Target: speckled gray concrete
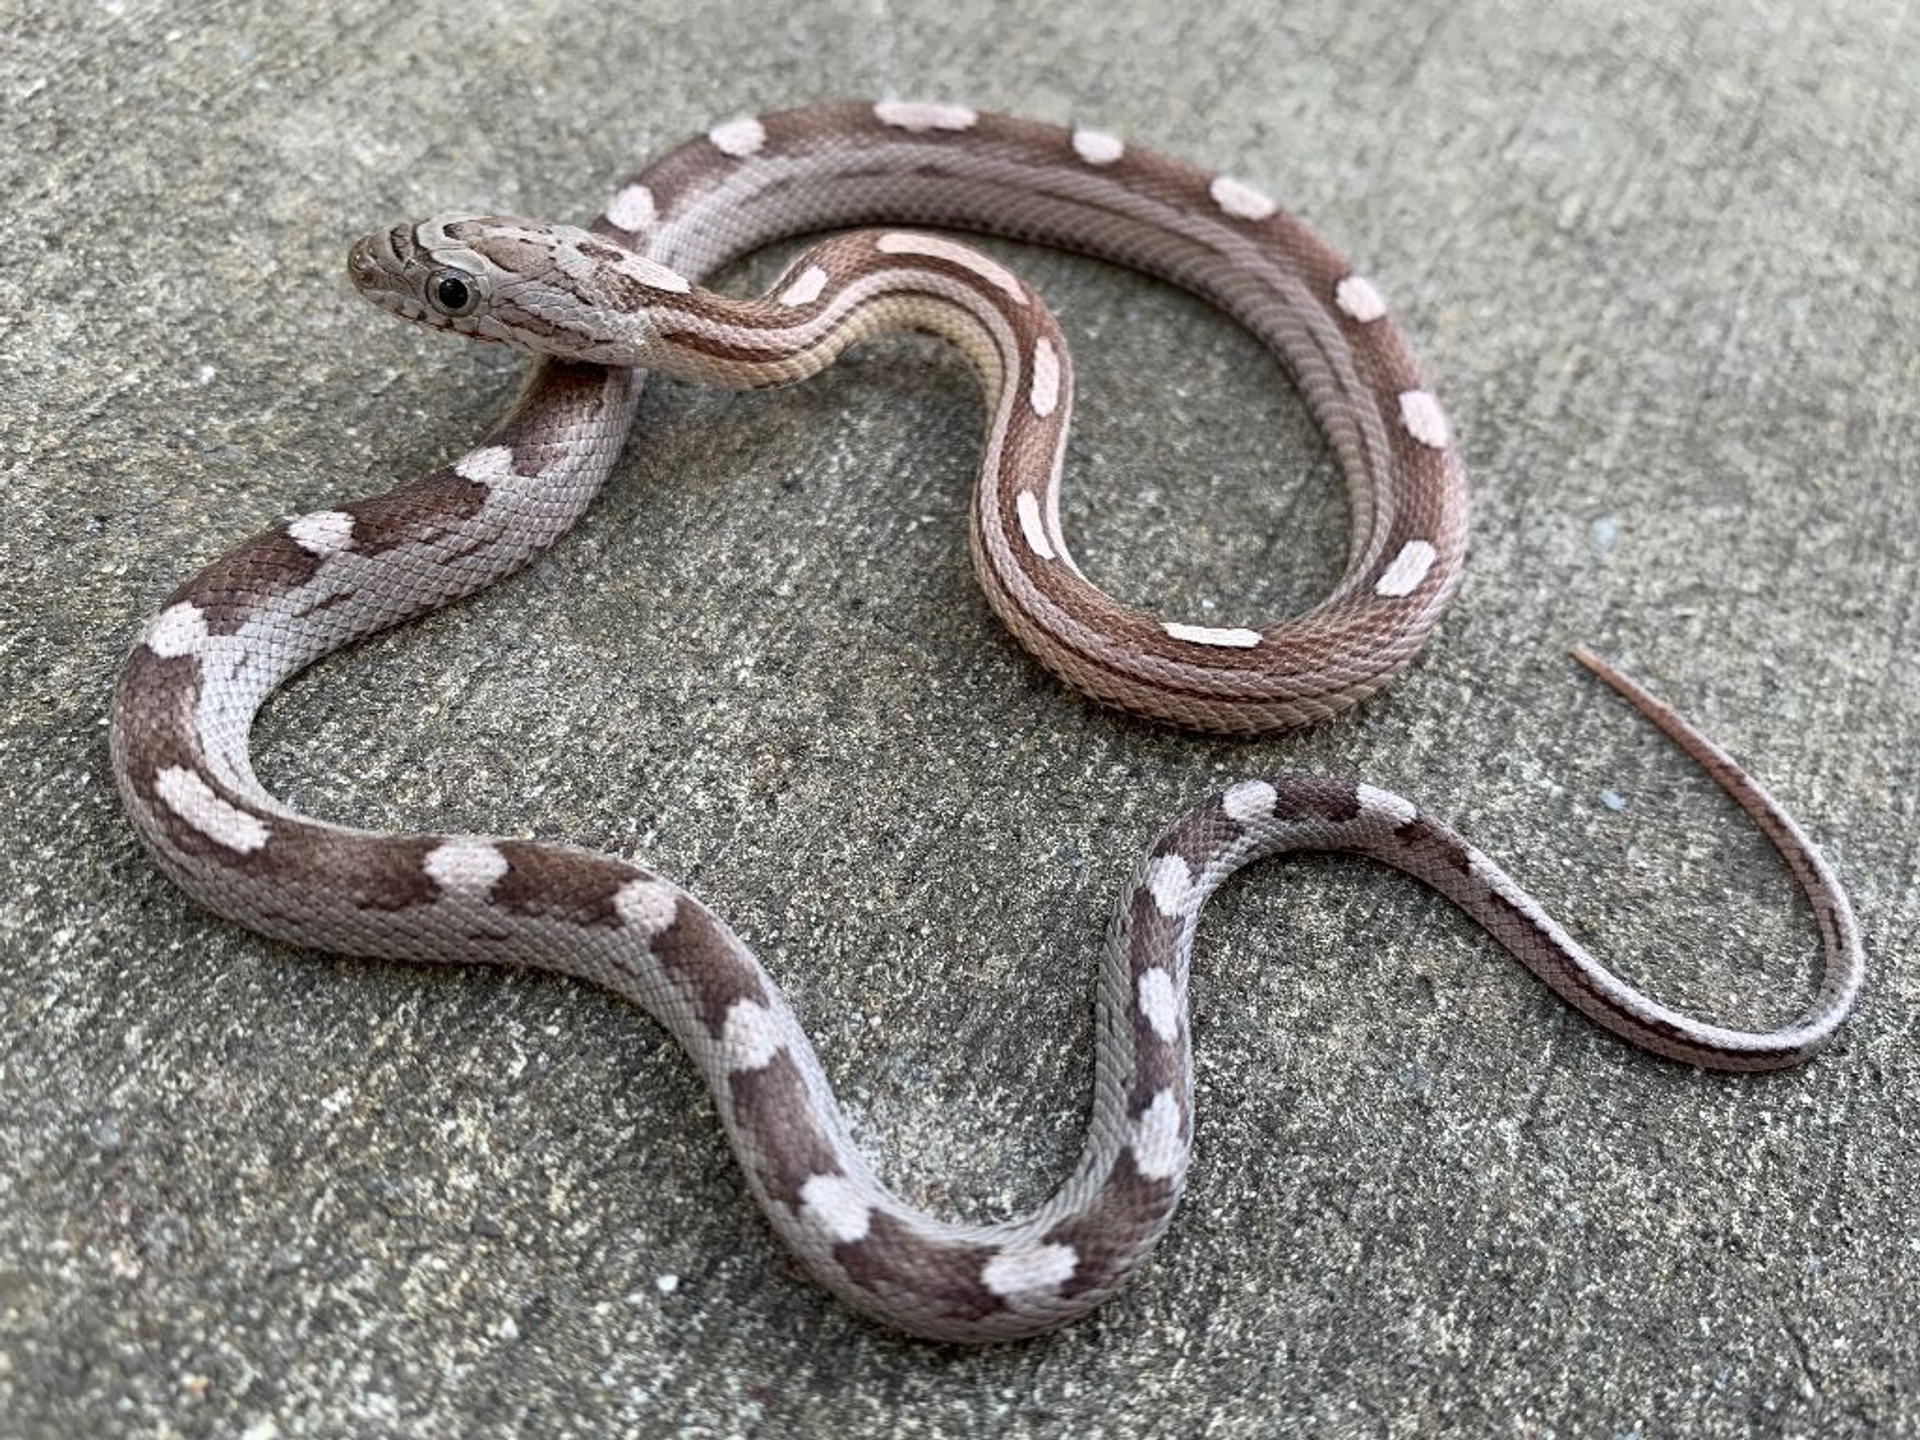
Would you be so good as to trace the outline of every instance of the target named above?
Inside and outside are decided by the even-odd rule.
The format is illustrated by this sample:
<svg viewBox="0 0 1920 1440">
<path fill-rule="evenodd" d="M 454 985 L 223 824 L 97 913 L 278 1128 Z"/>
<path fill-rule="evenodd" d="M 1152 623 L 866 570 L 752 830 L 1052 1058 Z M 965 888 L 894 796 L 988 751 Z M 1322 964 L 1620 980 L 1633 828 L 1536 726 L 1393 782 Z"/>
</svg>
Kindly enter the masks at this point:
<svg viewBox="0 0 1920 1440">
<path fill-rule="evenodd" d="M 1015 30 L 988 0 L 801 10 L 765 3 L 342 6 L 326 21 L 259 3 L 192 25 L 145 3 L 28 4 L 6 22 L 8 259 L 0 274 L 4 779 L 0 781 L 0 1434 L 72 1435 L 1828 1435 L 1920 1433 L 1916 978 L 1920 331 L 1920 39 L 1897 0 L 1718 17 L 1715 3 L 1296 5 L 1050 7 Z M 1225 779 L 1284 768 L 1362 775 L 1421 799 L 1506 860 L 1575 930 L 1660 994 L 1716 1014 L 1765 1020 L 1791 1009 L 1811 967 L 1812 929 L 1775 859 L 1697 774 L 1561 658 L 1581 638 L 1621 657 L 1752 763 L 1831 849 L 1867 922 L 1874 978 L 1856 1025 L 1807 1071 L 1752 1081 L 1702 1075 L 1634 1053 L 1571 1016 L 1438 900 L 1357 862 L 1273 865 L 1234 884 L 1204 926 L 1196 987 L 1200 1155 L 1184 1211 L 1133 1289 L 1090 1322 L 1042 1342 L 969 1354 L 905 1343 L 854 1318 L 798 1277 L 749 1205 L 691 1069 L 647 1020 L 565 982 L 326 960 L 260 941 L 196 910 L 147 864 L 111 795 L 102 721 L 112 671 L 146 615 L 184 574 L 274 516 L 382 488 L 469 445 L 510 395 L 521 361 L 397 326 L 349 296 L 340 261 L 353 234 L 401 215 L 474 202 L 579 218 L 647 154 L 741 110 L 855 93 L 928 95 L 1113 128 L 1265 184 L 1363 262 L 1407 317 L 1465 442 L 1478 507 L 1472 578 L 1433 649 L 1387 696 L 1315 733 L 1239 746 L 1156 732 L 1063 694 L 993 624 L 968 575 L 963 529 L 978 404 L 957 361 L 909 342 L 879 346 L 801 391 L 740 398 L 658 386 L 626 464 L 584 523 L 527 576 L 303 677 L 263 720 L 262 771 L 300 805 L 373 825 L 529 832 L 644 855 L 731 918 L 789 987 L 881 1168 L 918 1200 L 985 1217 L 1033 1204 L 1069 1166 L 1085 1111 L 1095 945 L 1132 856 L 1172 814 Z M 1060 310 L 1083 376 L 1067 525 L 1093 574 L 1171 615 L 1231 624 L 1309 602 L 1345 550 L 1339 490 L 1300 406 L 1249 340 L 1186 299 L 1102 266 L 1001 246 Z"/>
</svg>

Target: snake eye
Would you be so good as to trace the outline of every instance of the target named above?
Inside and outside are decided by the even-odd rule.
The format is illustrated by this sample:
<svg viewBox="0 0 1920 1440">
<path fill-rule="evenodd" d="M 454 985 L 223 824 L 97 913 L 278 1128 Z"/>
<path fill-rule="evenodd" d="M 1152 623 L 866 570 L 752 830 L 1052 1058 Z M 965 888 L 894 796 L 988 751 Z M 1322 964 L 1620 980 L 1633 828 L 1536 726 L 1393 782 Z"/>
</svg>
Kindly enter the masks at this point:
<svg viewBox="0 0 1920 1440">
<path fill-rule="evenodd" d="M 444 269 L 430 277 L 426 289 L 427 296 L 433 307 L 449 317 L 457 318 L 471 313 L 478 305 L 480 298 L 480 289 L 474 278 L 458 270 Z"/>
</svg>

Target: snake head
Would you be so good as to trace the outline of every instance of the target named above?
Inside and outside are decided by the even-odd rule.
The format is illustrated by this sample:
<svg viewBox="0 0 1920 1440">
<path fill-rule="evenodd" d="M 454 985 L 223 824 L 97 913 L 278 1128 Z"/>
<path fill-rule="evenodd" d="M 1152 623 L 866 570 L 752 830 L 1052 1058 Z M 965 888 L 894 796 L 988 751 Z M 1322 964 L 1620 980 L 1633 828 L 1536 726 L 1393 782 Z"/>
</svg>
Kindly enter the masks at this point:
<svg viewBox="0 0 1920 1440">
<path fill-rule="evenodd" d="M 363 235 L 348 252 L 348 274 L 359 292 L 375 304 L 407 320 L 538 353 L 605 364 L 646 365 L 650 341 L 672 329 L 673 302 L 692 293 L 690 281 L 654 261 L 576 227 L 508 217 L 453 214 Z"/>
</svg>

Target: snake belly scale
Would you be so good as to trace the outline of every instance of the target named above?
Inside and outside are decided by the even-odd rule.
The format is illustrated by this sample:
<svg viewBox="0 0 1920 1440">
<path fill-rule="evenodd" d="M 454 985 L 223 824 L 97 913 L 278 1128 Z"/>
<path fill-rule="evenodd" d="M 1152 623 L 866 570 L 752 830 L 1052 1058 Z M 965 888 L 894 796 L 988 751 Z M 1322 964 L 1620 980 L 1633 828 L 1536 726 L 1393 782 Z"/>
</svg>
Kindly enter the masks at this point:
<svg viewBox="0 0 1920 1440">
<path fill-rule="evenodd" d="M 870 1315 L 926 1337 L 975 1342 L 1034 1334 L 1083 1315 L 1121 1285 L 1169 1223 L 1188 1167 L 1194 1120 L 1186 994 L 1190 947 L 1207 896 L 1242 865 L 1296 849 L 1360 852 L 1446 894 L 1573 1005 L 1636 1044 L 1694 1065 L 1757 1070 L 1795 1063 L 1829 1040 L 1852 1006 L 1864 971 L 1857 927 L 1841 887 L 1807 836 L 1737 765 L 1654 699 L 1591 655 L 1581 657 L 1702 763 L 1776 844 L 1812 903 L 1827 955 L 1815 996 L 1799 1019 L 1773 1032 L 1728 1030 L 1663 1007 L 1599 966 L 1490 860 L 1405 799 L 1362 783 L 1287 776 L 1236 784 L 1181 818 L 1153 845 L 1119 899 L 1101 975 L 1093 1105 L 1085 1148 L 1070 1177 L 1037 1212 L 995 1225 L 952 1225 L 893 1195 L 850 1141 L 814 1049 L 771 978 L 726 924 L 672 882 L 624 860 L 538 841 L 359 831 L 298 814 L 254 778 L 248 736 L 260 704 L 293 672 L 357 639 L 483 588 L 549 546 L 587 506 L 621 450 L 646 366 L 737 387 L 784 383 L 817 371 L 856 338 L 886 328 L 928 329 L 958 344 L 985 382 L 990 420 L 972 526 L 975 561 L 991 604 L 1042 662 L 1091 694 L 1157 719 L 1236 734 L 1308 722 L 1371 694 L 1416 652 L 1458 582 L 1466 531 L 1462 476 L 1441 414 L 1375 288 L 1258 191 L 1090 130 L 1070 131 L 947 105 L 825 106 L 726 123 L 648 167 L 587 231 L 496 217 L 448 216 L 367 236 L 349 262 L 362 293 L 403 316 L 543 353 L 523 396 L 486 444 L 410 485 L 279 524 L 188 579 L 155 618 L 123 668 L 111 713 L 112 764 L 129 816 L 165 871 L 213 910 L 271 936 L 342 953 L 399 959 L 521 964 L 578 977 L 631 999 L 675 1035 L 709 1086 L 750 1191 L 815 1279 Z M 1071 360 L 1047 309 L 1002 265 L 954 241 L 895 228 L 836 237 L 803 254 L 764 298 L 729 301 L 698 282 L 733 257 L 782 237 L 851 224 L 968 228 L 1080 249 L 1164 277 L 1212 299 L 1271 345 L 1294 376 L 1347 474 L 1355 525 L 1347 575 L 1314 613 L 1253 631 L 1167 622 L 1120 607 L 1079 574 L 1058 527 L 1058 483 L 1072 396 Z"/>
</svg>

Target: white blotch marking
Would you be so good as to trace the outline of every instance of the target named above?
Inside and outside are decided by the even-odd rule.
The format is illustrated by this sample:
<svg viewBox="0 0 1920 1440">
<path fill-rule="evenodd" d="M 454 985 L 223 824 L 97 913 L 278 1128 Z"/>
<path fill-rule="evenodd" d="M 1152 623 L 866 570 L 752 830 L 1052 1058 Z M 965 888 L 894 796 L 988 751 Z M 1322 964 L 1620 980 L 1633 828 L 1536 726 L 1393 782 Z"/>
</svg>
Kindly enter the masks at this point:
<svg viewBox="0 0 1920 1440">
<path fill-rule="evenodd" d="M 1146 970 L 1140 976 L 1137 987 L 1139 1008 L 1153 1030 L 1163 1043 L 1172 1044 L 1178 1035 L 1178 1017 L 1176 1000 L 1172 978 L 1168 971 L 1157 966 Z"/>
<path fill-rule="evenodd" d="M 1211 197 L 1221 210 L 1234 217 L 1254 221 L 1263 220 L 1273 215 L 1278 209 L 1276 202 L 1262 192 L 1247 183 L 1228 176 L 1217 176 L 1211 183 L 1209 188 Z"/>
<path fill-rule="evenodd" d="M 1165 622 L 1162 628 L 1172 638 L 1190 643 L 1231 648 L 1253 648 L 1260 644 L 1262 637 L 1259 631 L 1241 628 L 1221 628 L 1198 626 L 1175 622 Z"/>
<path fill-rule="evenodd" d="M 1243 824 L 1272 817 L 1277 801 L 1277 793 L 1271 784 L 1262 780 L 1251 780 L 1234 784 L 1222 796 L 1223 807 L 1230 818 Z"/>
<path fill-rule="evenodd" d="M 426 873 L 443 892 L 481 898 L 508 872 L 509 864 L 505 856 L 491 843 L 468 839 L 450 839 L 439 845 L 425 857 L 423 867 Z"/>
<path fill-rule="evenodd" d="M 179 818 L 211 840 L 241 854 L 257 851 L 268 842 L 268 827 L 258 818 L 239 809 L 218 795 L 198 772 L 185 767 L 169 766 L 155 776 L 155 787 L 161 799 Z"/>
<path fill-rule="evenodd" d="M 1102 166 L 1117 162 L 1124 153 L 1124 142 L 1118 137 L 1106 131 L 1090 128 L 1078 128 L 1073 131 L 1072 142 L 1074 152 L 1089 165 Z"/>
<path fill-rule="evenodd" d="M 1385 317 L 1387 310 L 1385 300 L 1375 286 L 1366 277 L 1351 273 L 1336 285 L 1335 298 L 1340 309 L 1357 322 L 1369 323 Z"/>
<path fill-rule="evenodd" d="M 1154 858 L 1148 869 L 1147 883 L 1156 905 L 1162 914 L 1170 918 L 1180 918 L 1185 915 L 1191 900 L 1192 876 L 1190 868 L 1184 859 L 1175 853 Z"/>
<path fill-rule="evenodd" d="M 1402 797 L 1361 782 L 1356 788 L 1357 798 L 1364 811 L 1383 817 L 1397 827 L 1410 823 L 1417 817 L 1418 811 L 1415 805 Z"/>
<path fill-rule="evenodd" d="M 863 1239 L 870 1229 L 871 1210 L 854 1185 L 843 1176 L 816 1174 L 806 1180 L 800 1191 L 803 1218 L 832 1237 L 836 1243 L 852 1243 Z"/>
<path fill-rule="evenodd" d="M 977 112 L 968 107 L 947 103 L 888 100 L 875 104 L 873 113 L 883 124 L 912 131 L 940 130 L 962 131 L 972 128 L 978 121 Z"/>
<path fill-rule="evenodd" d="M 689 293 L 692 287 L 688 279 L 667 267 L 643 256 L 623 256 L 618 265 L 621 270 L 649 288 L 679 294 Z"/>
<path fill-rule="evenodd" d="M 1053 1290 L 1072 1276 L 1078 1264 L 1077 1252 L 1069 1245 L 1045 1244 L 1029 1249 L 1009 1250 L 996 1255 L 982 1268 L 981 1281 L 994 1294 L 1005 1297 Z"/>
<path fill-rule="evenodd" d="M 1444 448 L 1449 442 L 1449 426 L 1445 415 L 1436 398 L 1429 391 L 1411 390 L 1400 394 L 1399 399 L 1402 420 L 1408 432 L 1419 442 L 1433 448 Z"/>
<path fill-rule="evenodd" d="M 656 219 L 656 208 L 654 198 L 649 188 L 641 184 L 631 184 L 619 191 L 607 208 L 606 215 L 613 224 L 630 233 L 642 231 Z"/>
<path fill-rule="evenodd" d="M 302 548 L 315 555 L 323 557 L 343 552 L 350 546 L 354 521 L 351 515 L 338 511 L 321 511 L 299 516 L 287 525 L 287 534 Z"/>
<path fill-rule="evenodd" d="M 505 446 L 489 446 L 470 452 L 453 465 L 454 473 L 464 479 L 491 487 L 514 477 L 511 449 Z"/>
<path fill-rule="evenodd" d="M 1029 548 L 1043 559 L 1050 561 L 1056 559 L 1056 554 L 1046 534 L 1038 500 L 1031 492 L 1022 490 L 1016 498 L 1016 506 L 1022 530 Z"/>
<path fill-rule="evenodd" d="M 942 259 L 965 268 L 999 287 L 1017 301 L 1025 302 L 1027 298 L 1025 287 L 1019 279 L 1003 266 L 969 247 L 937 237 L 909 232 L 888 232 L 878 238 L 875 247 L 886 253 L 913 254 Z"/>
<path fill-rule="evenodd" d="M 721 1043 L 726 1065 L 730 1071 L 753 1071 L 765 1068 L 776 1054 L 785 1047 L 786 1041 L 773 1013 L 763 1005 L 753 1000 L 740 999 L 730 1007 L 724 1021 Z"/>
<path fill-rule="evenodd" d="M 756 153 L 764 147 L 767 137 L 764 126 L 757 118 L 743 117 L 714 126 L 708 133 L 708 140 L 724 154 L 734 158 L 746 158 Z"/>
<path fill-rule="evenodd" d="M 151 621 L 146 638 L 147 647 L 164 660 L 191 655 L 208 637 L 204 612 L 191 603 L 183 601 L 167 608 Z"/>
<path fill-rule="evenodd" d="M 1180 1111 L 1171 1088 L 1158 1091 L 1149 1106 L 1137 1119 L 1131 1145 L 1136 1167 L 1146 1179 L 1170 1179 L 1179 1172 L 1185 1152 L 1180 1136 Z"/>
<path fill-rule="evenodd" d="M 829 279 L 827 271 L 818 265 L 810 265 L 778 296 L 779 303 L 790 308 L 812 303 L 823 291 Z"/>
<path fill-rule="evenodd" d="M 1044 418 L 1052 415 L 1058 406 L 1061 380 L 1061 368 L 1058 353 L 1049 339 L 1043 336 L 1035 341 L 1032 360 L 1033 373 L 1029 396 L 1031 408 L 1037 416 Z"/>
<path fill-rule="evenodd" d="M 650 938 L 669 930 L 675 922 L 679 901 L 679 892 L 668 883 L 651 879 L 637 879 L 626 884 L 614 896 L 614 906 L 623 923 Z"/>
<path fill-rule="evenodd" d="M 1407 542 L 1392 562 L 1382 573 L 1375 585 L 1376 594 L 1383 597 L 1403 597 L 1413 592 L 1425 578 L 1437 558 L 1437 551 L 1432 544 L 1424 540 L 1415 539 Z"/>
</svg>

